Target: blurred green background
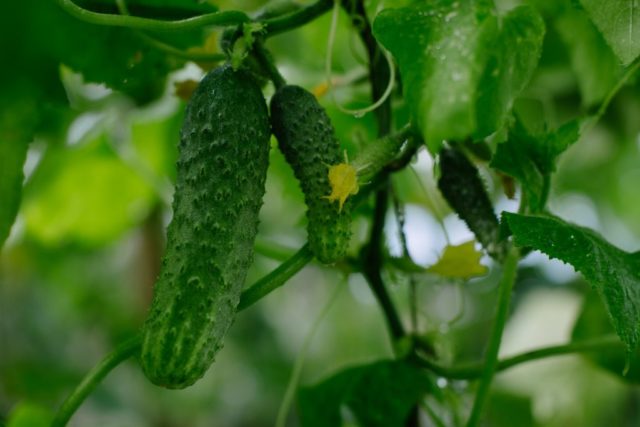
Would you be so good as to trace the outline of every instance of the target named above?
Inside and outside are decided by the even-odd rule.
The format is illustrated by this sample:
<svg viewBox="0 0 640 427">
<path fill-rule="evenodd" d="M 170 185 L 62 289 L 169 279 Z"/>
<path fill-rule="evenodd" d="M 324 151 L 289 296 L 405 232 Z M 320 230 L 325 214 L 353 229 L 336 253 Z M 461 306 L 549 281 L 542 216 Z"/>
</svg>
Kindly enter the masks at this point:
<svg viewBox="0 0 640 427">
<path fill-rule="evenodd" d="M 192 63 L 186 65 L 139 43 L 132 31 L 94 28 L 63 15 L 53 4 L 32 0 L 0 7 L 3 62 L 0 97 L 3 123 L 35 134 L 26 157 L 24 193 L 19 215 L 0 258 L 0 426 L 12 411 L 45 412 L 55 409 L 89 369 L 118 343 L 136 333 L 145 318 L 162 252 L 165 227 L 169 220 L 179 130 L 185 102 L 175 96 L 174 83 L 201 77 L 203 70 Z M 302 371 L 301 384 L 312 384 L 347 366 L 392 357 L 393 353 L 380 310 L 361 275 L 311 264 L 283 287 L 238 316 L 213 367 L 201 381 L 185 391 L 168 391 L 149 384 L 133 359 L 118 367 L 95 391 L 72 419 L 71 426 L 273 426 L 296 358 L 317 317 L 337 287 L 342 289 L 313 339 Z M 640 248 L 640 84 L 637 78 L 617 95 L 604 119 L 563 156 L 552 190 L 550 211 L 573 222 L 596 229 L 615 245 L 634 252 Z M 566 356 L 520 366 L 497 376 L 489 407 L 487 426 L 587 427 L 640 425 L 640 388 L 620 376 L 620 369 L 604 370 L 580 356 Z M 517 104 L 518 111 L 551 128 L 596 108 L 621 75 L 617 59 L 583 12 L 574 10 L 569 1 L 529 0 L 543 12 L 548 26 L 543 55 L 534 79 Z M 410 275 L 390 268 L 384 271 L 392 293 L 408 324 L 409 282 L 417 285 L 419 317 L 416 332 L 430 339 L 444 364 L 479 360 L 488 335 L 499 273 L 493 266 L 488 277 L 459 283 L 427 275 Z M 502 351 L 503 356 L 568 341 L 584 301 L 593 296 L 587 284 L 569 267 L 533 252 L 522 264 Z M 405 230 L 411 255 L 418 264 L 431 265 L 445 246 L 444 224 L 453 244 L 472 238 L 464 224 L 451 214 L 434 187 L 433 160 L 423 151 L 409 169 L 393 177 L 394 191 L 405 210 Z M 278 259 L 303 245 L 305 237 L 303 197 L 292 174 L 278 151 L 273 149 L 255 261 L 246 283 L 250 284 L 278 265 Z M 323 85 L 329 15 L 309 25 L 269 40 L 268 45 L 287 80 L 312 90 Z M 354 107 L 368 104 L 368 86 L 353 77 L 364 73 L 363 50 L 342 13 L 333 57 L 334 73 L 348 83 L 337 88 L 335 96 L 339 103 Z M 352 154 L 376 133 L 371 113 L 360 119 L 340 112 L 328 94 L 319 98 L 332 118 L 343 146 Z M 439 379 L 445 401 L 430 403 L 450 426 L 460 425 L 474 397 L 471 383 Z M 517 203 L 504 197 L 499 178 L 484 168 L 482 174 L 495 198 L 497 210 L 516 210 Z M 355 256 L 366 238 L 370 205 L 358 209 L 351 254 Z M 400 254 L 397 218 L 389 214 L 386 243 L 391 254 Z M 219 8 L 253 11 L 265 5 L 260 0 L 215 1 Z M 606 319 L 594 314 L 584 328 L 593 331 L 609 331 Z M 408 116 L 399 95 L 393 100 L 398 128 Z M 211 34 L 185 35 L 184 46 L 202 43 Z M 370 14 L 393 1 L 368 1 Z M 131 60 L 128 75 L 119 70 Z M 118 91 L 91 81 L 106 81 Z M 289 425 L 298 425 L 293 410 Z M 501 1 L 501 8 L 520 3 Z"/>
</svg>

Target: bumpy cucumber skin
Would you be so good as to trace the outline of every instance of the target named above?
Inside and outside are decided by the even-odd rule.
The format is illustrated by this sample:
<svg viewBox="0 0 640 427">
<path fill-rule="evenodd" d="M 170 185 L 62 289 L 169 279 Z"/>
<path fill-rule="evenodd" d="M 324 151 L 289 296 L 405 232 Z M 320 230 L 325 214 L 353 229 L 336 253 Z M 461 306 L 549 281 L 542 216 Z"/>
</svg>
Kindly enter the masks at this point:
<svg viewBox="0 0 640 427">
<path fill-rule="evenodd" d="M 445 148 L 440 153 L 440 165 L 441 175 L 438 181 L 438 186 L 442 194 L 452 208 L 467 225 L 475 235 L 477 239 L 492 257 L 500 262 L 506 255 L 507 248 L 505 241 L 501 240 L 498 220 L 494 212 L 493 207 L 477 169 L 464 154 L 456 149 Z"/>
<path fill-rule="evenodd" d="M 351 199 L 347 200 L 340 211 L 338 203 L 324 198 L 331 193 L 331 189 L 328 176 L 329 166 L 338 164 L 344 161 L 334 129 L 327 114 L 311 93 L 298 86 L 288 85 L 279 89 L 272 98 L 270 105 L 272 130 L 287 161 L 291 165 L 304 193 L 308 220 L 308 239 L 310 248 L 318 260 L 329 265 L 344 257 L 351 237 Z"/>
<path fill-rule="evenodd" d="M 213 362 L 215 354 L 222 346 L 222 340 L 233 321 L 247 271 L 252 261 L 254 242 L 258 227 L 258 216 L 264 193 L 269 150 L 270 130 L 267 106 L 260 89 L 246 73 L 224 66 L 209 73 L 197 87 L 187 107 L 180 140 L 176 188 L 173 203 L 173 218 L 167 230 L 167 245 L 159 277 L 155 285 L 151 310 L 143 328 L 141 363 L 145 374 L 153 383 L 169 388 L 185 388 L 201 378 Z"/>
</svg>

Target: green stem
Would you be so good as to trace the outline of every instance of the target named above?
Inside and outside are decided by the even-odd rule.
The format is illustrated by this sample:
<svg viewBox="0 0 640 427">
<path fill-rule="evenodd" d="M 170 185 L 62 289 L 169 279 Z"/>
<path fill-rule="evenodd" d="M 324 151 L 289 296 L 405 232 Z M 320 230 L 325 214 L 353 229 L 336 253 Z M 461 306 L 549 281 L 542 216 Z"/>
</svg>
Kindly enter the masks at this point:
<svg viewBox="0 0 640 427">
<path fill-rule="evenodd" d="M 276 419 L 275 427 L 285 427 L 288 415 L 296 394 L 304 363 L 311 344 L 318 330 L 324 319 L 336 301 L 338 296 L 346 283 L 338 283 L 335 288 L 329 299 L 313 323 L 311 329 L 306 336 L 298 355 L 295 360 L 292 372 L 281 404 Z"/>
<path fill-rule="evenodd" d="M 498 363 L 498 355 L 504 329 L 508 315 L 511 299 L 511 295 L 517 272 L 517 267 L 519 259 L 519 253 L 517 249 L 511 248 L 506 257 L 503 267 L 502 278 L 499 284 L 499 291 L 497 305 L 497 311 L 488 346 L 485 357 L 484 365 L 478 389 L 467 427 L 475 427 L 479 423 L 483 408 L 489 396 L 489 391 Z"/>
<path fill-rule="evenodd" d="M 155 48 L 175 57 L 196 62 L 219 62 L 224 61 L 228 58 L 225 54 L 219 53 L 194 52 L 190 51 L 186 51 L 156 39 L 146 34 L 141 33 L 140 36 L 146 43 Z"/>
<path fill-rule="evenodd" d="M 595 114 L 596 115 L 591 116 L 580 133 L 584 134 L 590 131 L 606 112 L 611 102 L 626 83 L 640 68 L 640 58 L 637 58 L 634 62 L 629 65 L 622 76 L 618 81 L 615 86 L 611 89 Z"/>
<path fill-rule="evenodd" d="M 252 305 L 265 296 L 282 285 L 305 266 L 313 259 L 313 254 L 306 244 L 290 258 L 268 274 L 260 279 L 253 285 L 244 291 L 241 296 L 237 310 L 240 311 Z"/>
<path fill-rule="evenodd" d="M 81 404 L 107 374 L 122 362 L 138 352 L 141 344 L 141 339 L 140 334 L 122 343 L 118 346 L 93 368 L 88 373 L 62 404 L 56 414 L 52 423 L 52 427 L 58 427 L 65 426 L 69 420 Z"/>
<path fill-rule="evenodd" d="M 295 249 L 285 245 L 271 241 L 266 240 L 262 238 L 258 237 L 254 244 L 254 249 L 256 253 L 268 258 L 278 261 L 285 261 L 289 259 L 294 253 Z"/>
<path fill-rule="evenodd" d="M 566 344 L 541 348 L 526 352 L 500 360 L 497 365 L 496 372 L 501 372 L 521 364 L 554 356 L 559 356 L 580 353 L 594 352 L 618 348 L 621 350 L 627 349 L 617 336 L 605 336 L 605 337 Z M 423 367 L 431 371 L 437 375 L 450 379 L 470 380 L 478 378 L 483 374 L 483 363 L 474 363 L 451 367 L 447 367 L 441 366 L 423 357 L 420 357 L 415 360 Z"/>
<path fill-rule="evenodd" d="M 100 13 L 87 10 L 77 5 L 70 0 L 56 0 L 59 5 L 68 13 L 76 18 L 89 23 L 108 26 L 124 27 L 134 29 L 162 32 L 186 31 L 200 28 L 206 26 L 225 26 L 238 25 L 250 21 L 250 19 L 244 12 L 238 11 L 223 11 L 206 14 L 195 17 L 172 21 L 168 21 L 146 18 L 124 15 Z"/>
<path fill-rule="evenodd" d="M 253 47 L 253 51 L 254 55 L 260 64 L 267 73 L 270 79 L 273 83 L 276 89 L 276 90 L 286 85 L 286 82 L 275 65 L 275 64 L 271 55 L 264 46 L 264 44 L 260 41 L 256 41 Z"/>
<path fill-rule="evenodd" d="M 262 21 L 267 38 L 302 26 L 312 21 L 329 10 L 330 10 L 333 4 L 333 0 L 318 0 L 317 2 L 291 13 L 278 17 L 269 19 Z"/>
<path fill-rule="evenodd" d="M 362 0 L 353 0 L 350 6 L 346 0 L 343 4 L 352 18 L 352 25 L 359 30 L 359 36 L 363 43 L 366 49 L 369 66 L 369 78 L 371 82 L 371 96 L 372 102 L 375 102 L 383 96 L 386 90 L 390 76 L 390 70 L 384 55 L 373 35 L 371 26 Z M 385 100 L 375 111 L 378 127 L 378 136 L 384 136 L 391 132 L 392 120 L 391 97 L 387 97 Z M 353 7 L 353 11 L 349 10 L 348 7 Z"/>
<path fill-rule="evenodd" d="M 218 53 L 210 53 L 188 52 L 166 43 L 151 36 L 143 32 L 138 32 L 137 34 L 145 43 L 157 49 L 176 57 L 187 60 L 198 61 L 209 61 L 214 62 L 223 61 L 226 59 L 226 55 Z M 120 14 L 124 16 L 131 16 L 124 0 L 116 0 L 116 6 Z"/>
<path fill-rule="evenodd" d="M 376 191 L 374 216 L 369 241 L 363 253 L 363 273 L 384 313 L 391 336 L 396 340 L 404 336 L 405 331 L 399 315 L 387 290 L 381 274 L 384 225 L 388 201 L 388 174 L 383 172 L 379 175 L 383 180 L 381 187 Z M 359 35 L 367 51 L 369 66 L 369 76 L 371 88 L 371 97 L 374 102 L 384 93 L 388 79 L 389 71 L 384 61 L 379 61 L 382 57 L 380 49 L 373 35 L 362 0 L 356 0 L 351 4 L 354 8 L 352 18 L 354 26 L 359 29 Z M 378 126 L 378 136 L 383 137 L 387 136 L 391 130 L 391 114 L 390 101 L 388 97 L 376 111 L 376 119 Z M 348 7 L 345 1 L 343 6 Z"/>
<path fill-rule="evenodd" d="M 395 341 L 401 338 L 405 335 L 405 331 L 399 315 L 387 290 L 384 282 L 382 278 L 380 269 L 383 260 L 382 253 L 382 238 L 388 200 L 388 188 L 386 186 L 376 192 L 374 216 L 370 235 L 369 242 L 364 252 L 363 265 L 363 273 L 384 313 L 388 328 L 392 337 Z"/>
<path fill-rule="evenodd" d="M 138 352 L 141 344 L 141 335 L 136 336 L 122 343 L 111 352 L 88 373 L 82 381 L 63 403 L 56 414 L 51 427 L 61 427 L 66 425 L 69 420 L 86 398 L 105 377 L 112 370 L 122 362 Z M 261 279 L 242 293 L 239 306 L 237 310 L 240 311 L 250 306 L 269 293 L 282 285 L 290 278 L 304 267 L 314 257 L 306 244 L 299 251 L 273 271 Z"/>
<path fill-rule="evenodd" d="M 622 88 L 627 82 L 640 68 L 640 57 L 631 64 L 627 68 L 625 72 L 616 84 L 607 95 L 607 96 L 601 105 L 596 114 L 596 120 L 602 117 L 613 99 Z"/>
</svg>

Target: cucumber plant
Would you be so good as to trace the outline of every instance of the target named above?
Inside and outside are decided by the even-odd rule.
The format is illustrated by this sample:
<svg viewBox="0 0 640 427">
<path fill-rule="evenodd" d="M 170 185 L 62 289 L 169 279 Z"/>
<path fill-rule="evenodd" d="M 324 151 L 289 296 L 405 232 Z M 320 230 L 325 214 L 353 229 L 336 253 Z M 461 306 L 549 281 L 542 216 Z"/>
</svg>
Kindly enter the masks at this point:
<svg viewBox="0 0 640 427">
<path fill-rule="evenodd" d="M 637 177 L 639 124 L 633 117 L 639 105 L 640 10 L 634 2 L 582 0 L 553 2 L 316 0 L 305 2 L 274 0 L 258 9 L 225 0 L 209 4 L 171 0 L 47 0 L 27 0 L 19 6 L 0 5 L 0 44 L 10 71 L 0 81 L 0 244 L 4 244 L 17 214 L 22 218 L 4 251 L 18 265 L 41 266 L 29 258 L 40 240 L 50 243 L 84 219 L 83 237 L 105 224 L 89 206 L 102 197 L 113 197 L 118 203 L 100 205 L 111 219 L 144 205 L 150 213 L 142 229 L 160 242 L 162 212 L 168 219 L 164 252 L 144 251 L 147 262 L 160 261 L 150 301 L 138 311 L 147 318 L 121 322 L 134 332 L 91 370 L 54 412 L 25 403 L 5 416 L 13 392 L 35 397 L 29 384 L 46 369 L 20 377 L 29 364 L 16 357 L 22 347 L 3 337 L 0 370 L 0 426 L 65 425 L 108 373 L 130 357 L 138 361 L 141 385 L 149 390 L 194 388 L 194 395 L 163 391 L 177 398 L 228 396 L 225 387 L 208 390 L 202 376 L 225 377 L 229 360 L 213 363 L 238 315 L 279 287 L 286 298 L 290 279 L 309 264 L 343 275 L 362 275 L 374 297 L 387 328 L 390 352 L 367 353 L 374 361 L 345 369 L 316 384 L 299 386 L 302 355 L 296 364 L 278 416 L 277 427 L 287 424 L 291 400 L 297 401 L 297 423 L 303 427 L 351 424 L 374 427 L 553 425 L 530 407 L 544 407 L 533 391 L 523 399 L 493 380 L 499 372 L 545 356 L 590 352 L 584 360 L 632 383 L 638 381 L 640 305 L 640 258 L 637 223 L 638 199 L 628 183 Z M 511 310 L 518 310 L 532 283 L 546 280 L 539 267 L 519 263 L 534 250 L 570 265 L 581 275 L 562 287 L 580 297 L 592 288 L 568 342 L 503 359 L 498 357 Z M 187 101 L 180 132 L 166 125 L 128 150 L 125 133 L 129 111 L 179 104 L 174 96 L 159 97 L 168 77 L 189 62 L 186 72 L 203 75 L 200 82 L 178 83 L 180 98 Z M 269 220 L 259 227 L 263 200 L 291 230 L 291 242 L 301 234 L 288 197 L 264 191 L 270 178 L 274 189 L 301 187 L 306 207 L 306 242 L 293 251 L 261 239 Z M 626 249 L 620 249 L 597 231 L 571 223 L 582 221 L 578 211 L 564 208 L 562 192 L 579 192 L 603 207 L 603 230 L 624 230 Z M 640 424 L 637 412 L 621 404 L 638 400 L 629 386 L 609 393 L 608 385 L 600 394 L 619 416 L 608 424 Z M 174 412 L 153 401 L 154 417 L 181 425 L 214 423 L 205 417 L 220 408 Z M 348 336 L 361 324 L 372 336 L 380 331 L 360 315 L 354 298 L 353 309 L 341 312 L 333 328 Z M 171 156 L 160 154 L 163 139 L 178 152 L 173 202 L 166 194 L 161 164 Z M 108 117 L 115 109 L 122 122 L 104 119 L 108 137 L 75 141 L 87 117 Z M 408 215 L 417 210 L 441 224 L 443 239 L 414 223 Z M 261 335 L 274 324 L 264 313 L 274 313 L 266 304 L 247 316 Z M 598 416 L 564 413 L 565 424 L 590 426 L 614 411 L 601 409 Z M 432 266 L 422 259 L 416 242 L 428 242 L 442 257 Z M 74 73 L 112 90 L 96 101 Z M 214 418 L 258 425 L 249 411 L 229 417 L 216 414 Z M 433 296 L 440 287 L 459 295 L 457 307 Z M 281 263 L 265 275 L 265 262 L 254 263 L 254 250 Z M 253 334 L 250 353 L 262 363 L 264 341 Z M 86 181 L 88 203 L 68 183 Z M 62 392 L 54 388 L 43 404 L 61 400 Z M 57 247 L 51 263 L 65 263 L 64 253 Z M 589 156 L 590 148 L 606 140 L 607 148 Z M 464 243 L 455 241 L 462 226 L 469 236 Z M 350 336 L 341 344 L 348 348 L 362 342 Z M 137 225 L 120 219 L 119 231 Z M 80 114 L 77 127 L 68 126 L 73 114 Z M 46 142 L 59 140 L 68 132 L 70 144 Z M 119 168 L 103 179 L 107 164 Z M 353 70 L 334 76 L 331 68 Z M 242 349 L 224 354 L 235 359 Z M 277 168 L 291 167 L 294 177 Z M 622 219 L 609 223 L 612 212 Z M 359 295 L 356 281 L 348 287 Z M 13 309 L 2 305 L 0 315 Z M 0 304 L 7 300 L 1 287 Z M 259 278 L 246 286 L 248 276 Z"/>
</svg>

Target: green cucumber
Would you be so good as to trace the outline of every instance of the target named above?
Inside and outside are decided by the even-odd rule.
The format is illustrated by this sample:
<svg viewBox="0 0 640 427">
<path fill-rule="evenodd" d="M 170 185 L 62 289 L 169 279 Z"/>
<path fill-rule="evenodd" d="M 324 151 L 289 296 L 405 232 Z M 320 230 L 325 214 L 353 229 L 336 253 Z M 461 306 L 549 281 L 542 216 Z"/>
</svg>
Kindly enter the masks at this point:
<svg viewBox="0 0 640 427">
<path fill-rule="evenodd" d="M 505 257 L 507 249 L 505 241 L 501 239 L 498 219 L 494 213 L 493 206 L 477 169 L 460 150 L 452 148 L 445 148 L 440 152 L 439 161 L 441 174 L 438 183 L 438 187 L 450 206 L 467 225 L 490 256 L 500 261 Z"/>
<path fill-rule="evenodd" d="M 349 244 L 351 233 L 351 199 L 347 199 L 342 205 L 329 198 L 332 191 L 329 180 L 329 171 L 331 166 L 336 166 L 344 161 L 334 129 L 327 114 L 317 101 L 313 94 L 298 86 L 287 85 L 280 88 L 272 98 L 270 106 L 272 130 L 278 141 L 279 146 L 300 184 L 305 197 L 307 208 L 309 246 L 317 259 L 324 263 L 330 264 L 344 257 Z"/>
<path fill-rule="evenodd" d="M 181 134 L 172 220 L 167 230 L 167 245 L 159 277 L 155 285 L 151 309 L 142 331 L 141 363 L 145 374 L 153 383 L 169 388 L 185 388 L 201 378 L 212 363 L 226 333 L 233 321 L 247 271 L 252 261 L 254 242 L 258 227 L 258 216 L 264 193 L 269 150 L 270 130 L 267 107 L 260 89 L 248 74 L 225 65 L 212 71 L 200 82 L 187 107 Z"/>
</svg>

